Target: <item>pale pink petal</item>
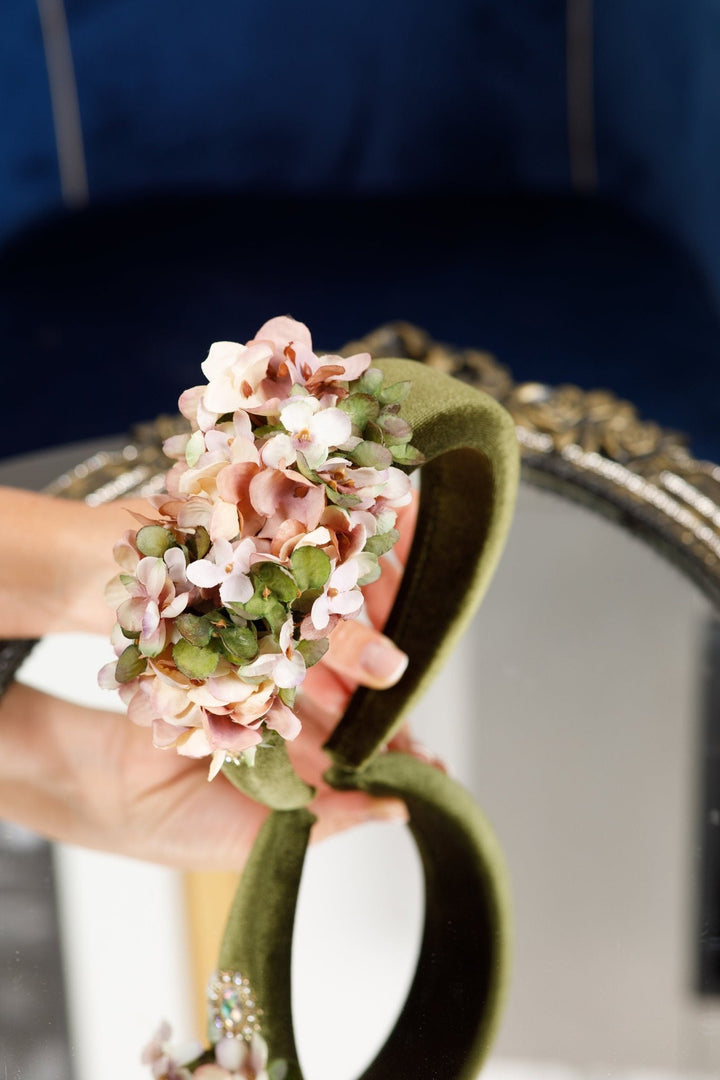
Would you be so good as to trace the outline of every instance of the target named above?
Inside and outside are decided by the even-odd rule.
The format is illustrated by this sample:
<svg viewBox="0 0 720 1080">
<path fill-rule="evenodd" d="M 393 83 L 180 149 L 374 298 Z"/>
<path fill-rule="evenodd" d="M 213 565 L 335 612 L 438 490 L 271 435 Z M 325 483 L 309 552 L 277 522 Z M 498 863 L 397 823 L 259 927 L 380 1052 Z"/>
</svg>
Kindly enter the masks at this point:
<svg viewBox="0 0 720 1080">
<path fill-rule="evenodd" d="M 167 457 L 178 460 L 184 459 L 186 448 L 190 438 L 189 434 L 185 433 L 171 436 L 163 442 L 163 451 Z"/>
<path fill-rule="evenodd" d="M 259 1033 L 253 1033 L 251 1040 L 250 1051 L 250 1059 L 249 1064 L 254 1072 L 259 1073 L 265 1069 L 268 1063 L 268 1047 L 265 1041 Z"/>
<path fill-rule="evenodd" d="M 276 469 L 286 468 L 296 461 L 297 454 L 292 438 L 288 435 L 279 433 L 268 440 L 263 447 L 261 453 L 261 458 L 265 466 Z"/>
<path fill-rule="evenodd" d="M 255 335 L 253 341 L 269 341 L 281 351 L 288 344 L 299 343 L 311 349 L 312 345 L 311 333 L 306 325 L 287 316 L 277 316 L 265 322 Z"/>
<path fill-rule="evenodd" d="M 280 656 L 276 663 L 273 674 L 274 681 L 278 687 L 289 689 L 299 686 L 305 677 L 306 667 L 301 653 L 295 652 L 292 657 Z"/>
<path fill-rule="evenodd" d="M 260 732 L 234 722 L 227 717 L 207 713 L 207 739 L 211 750 L 222 749 L 237 753 L 256 745 L 262 741 L 262 736 Z"/>
<path fill-rule="evenodd" d="M 136 634 L 142 631 L 143 618 L 147 602 L 146 598 L 140 597 L 136 597 L 125 601 L 120 605 L 117 611 L 117 616 L 119 624 L 132 633 Z"/>
<path fill-rule="evenodd" d="M 158 749 L 166 749 L 174 747 L 179 737 L 187 730 L 186 726 L 171 725 L 161 718 L 155 718 L 152 723 L 152 728 L 153 746 Z"/>
<path fill-rule="evenodd" d="M 142 634 L 138 642 L 139 651 L 143 656 L 150 657 L 154 657 L 158 656 L 165 646 L 166 640 L 166 624 L 160 621 L 157 627 L 148 634 Z"/>
<path fill-rule="evenodd" d="M 282 424 L 293 433 L 308 429 L 319 406 L 317 399 L 310 397 L 300 397 L 293 400 L 282 409 L 281 414 Z"/>
<path fill-rule="evenodd" d="M 331 601 L 331 607 L 334 612 L 343 615 L 348 615 L 356 613 L 362 608 L 364 601 L 362 593 L 358 590 L 352 590 L 348 592 L 341 593 Z"/>
<path fill-rule="evenodd" d="M 234 504 L 221 500 L 215 503 L 210 517 L 208 529 L 211 539 L 214 543 L 222 539 L 230 541 L 236 538 L 240 531 L 240 525 L 237 508 Z"/>
<path fill-rule="evenodd" d="M 326 593 L 322 593 L 314 602 L 311 609 L 311 620 L 316 629 L 323 630 L 327 625 L 329 621 L 330 615 L 329 599 Z"/>
<path fill-rule="evenodd" d="M 287 741 L 292 741 L 300 734 L 302 726 L 296 715 L 277 698 L 265 717 L 266 726 L 270 729 L 276 731 Z"/>
<path fill-rule="evenodd" d="M 331 576 L 331 583 L 332 587 L 342 592 L 352 589 L 357 584 L 358 576 L 358 567 L 355 560 L 350 559 L 336 568 Z"/>
<path fill-rule="evenodd" d="M 226 1039 L 219 1040 L 215 1047 L 215 1053 L 216 1061 L 224 1068 L 233 1072 L 239 1070 L 247 1061 L 249 1050 L 246 1043 L 241 1039 Z"/>
<path fill-rule="evenodd" d="M 164 606 L 162 613 L 162 617 L 166 619 L 171 619 L 175 617 L 185 610 L 189 599 L 189 593 L 182 593 L 174 598 L 170 603 Z"/>
<path fill-rule="evenodd" d="M 217 585 L 224 580 L 225 575 L 222 568 L 207 559 L 201 559 L 189 564 L 187 568 L 187 576 L 189 581 L 201 588 L 211 588 Z"/>
<path fill-rule="evenodd" d="M 233 1080 L 232 1074 L 223 1068 L 215 1064 L 204 1064 L 194 1072 L 194 1080 Z"/>
<path fill-rule="evenodd" d="M 117 664 L 117 660 L 113 660 L 102 667 L 98 673 L 97 680 L 99 688 L 110 690 L 117 690 L 121 684 L 118 683 L 115 677 L 115 672 Z"/>
<path fill-rule="evenodd" d="M 138 582 L 146 589 L 149 597 L 158 598 L 167 580 L 167 569 L 164 562 L 161 558 L 147 557 L 140 560 L 137 566 L 136 575 Z"/>
<path fill-rule="evenodd" d="M 333 362 L 339 363 L 343 366 L 345 373 L 343 378 L 348 381 L 352 381 L 360 377 L 367 369 L 370 365 L 372 359 L 370 353 L 358 353 L 346 358 L 336 357 L 332 357 Z"/>
<path fill-rule="evenodd" d="M 141 632 L 143 637 L 148 637 L 157 631 L 160 625 L 160 613 L 158 605 L 156 601 L 152 600 L 147 602 L 142 620 L 142 628 Z"/>
<path fill-rule="evenodd" d="M 180 529 L 192 529 L 200 525 L 207 528 L 213 508 L 212 502 L 207 498 L 195 495 L 184 501 L 178 512 L 177 519 Z"/>
<path fill-rule="evenodd" d="M 180 755 L 195 758 L 199 758 L 207 756 L 211 753 L 214 748 L 210 745 L 206 732 L 201 728 L 195 728 L 191 732 L 181 735 L 177 744 L 177 750 Z"/>
<path fill-rule="evenodd" d="M 228 576 L 220 587 L 220 596 L 223 603 L 245 603 L 252 597 L 254 590 L 251 580 L 247 575 L 239 573 Z"/>
<path fill-rule="evenodd" d="M 142 689 L 138 689 L 127 704 L 127 714 L 130 721 L 136 725 L 142 727 L 151 727 L 157 716 L 151 705 L 149 698 Z"/>
<path fill-rule="evenodd" d="M 323 442 L 326 447 L 342 445 L 350 436 L 352 432 L 352 426 L 350 418 L 345 412 L 335 408 L 321 410 L 313 419 L 311 431 L 313 435 Z"/>
<path fill-rule="evenodd" d="M 216 379 L 229 367 L 246 352 L 246 347 L 240 343 L 221 341 L 211 344 L 208 355 L 201 365 L 202 372 L 208 380 Z"/>
</svg>

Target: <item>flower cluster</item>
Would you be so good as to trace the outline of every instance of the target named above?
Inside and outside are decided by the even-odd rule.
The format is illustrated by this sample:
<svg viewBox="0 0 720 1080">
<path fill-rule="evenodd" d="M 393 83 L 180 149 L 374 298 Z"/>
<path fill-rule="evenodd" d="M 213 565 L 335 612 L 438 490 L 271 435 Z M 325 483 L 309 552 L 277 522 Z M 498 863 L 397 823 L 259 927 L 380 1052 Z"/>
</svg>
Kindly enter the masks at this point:
<svg viewBox="0 0 720 1080">
<path fill-rule="evenodd" d="M 285 1080 L 287 1073 L 287 1063 L 280 1060 L 268 1061 L 268 1047 L 261 1035 L 255 1033 L 250 1040 L 230 1038 L 223 1038 L 210 1050 L 204 1050 L 200 1043 L 194 1041 L 183 1044 L 170 1044 L 171 1030 L 168 1023 L 164 1021 L 142 1053 L 141 1062 L 151 1067 L 151 1074 L 154 1080 L 210 1080 Z"/>
<path fill-rule="evenodd" d="M 397 541 L 396 510 L 410 500 L 409 478 L 401 467 L 418 465 L 423 458 L 411 444 L 412 430 L 398 412 L 411 384 L 383 385 L 383 376 L 365 352 L 347 358 L 314 354 L 309 329 L 287 316 L 266 323 L 249 343 L 215 342 L 201 367 L 208 383 L 183 392 L 178 405 L 191 430 L 166 441 L 164 451 L 175 463 L 166 476 L 166 494 L 151 497 L 155 517 L 137 517 L 140 528 L 127 532 L 114 550 L 121 572 L 108 586 L 108 599 L 118 610 L 113 642 L 118 659 L 100 671 L 101 686 L 118 689 L 133 721 L 152 728 L 154 745 L 192 757 L 212 756 L 210 778 L 220 769 L 227 755 L 250 762 L 266 728 L 292 740 L 301 728 L 292 706 L 307 668 L 322 658 L 338 621 L 358 616 L 363 606 L 361 587 L 380 576 L 379 558 Z"/>
</svg>

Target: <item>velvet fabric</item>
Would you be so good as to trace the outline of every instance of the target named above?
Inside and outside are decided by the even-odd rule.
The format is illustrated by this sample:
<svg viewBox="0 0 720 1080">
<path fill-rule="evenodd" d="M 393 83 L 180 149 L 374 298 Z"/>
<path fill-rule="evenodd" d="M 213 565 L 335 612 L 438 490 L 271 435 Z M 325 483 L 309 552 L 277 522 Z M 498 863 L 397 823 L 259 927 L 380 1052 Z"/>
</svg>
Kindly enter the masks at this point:
<svg viewBox="0 0 720 1080">
<path fill-rule="evenodd" d="M 409 809 L 409 826 L 422 860 L 425 885 L 425 925 L 415 977 L 398 1023 L 361 1080 L 393 1080 L 404 1075 L 419 1080 L 473 1080 L 492 1041 L 507 978 L 509 950 L 508 892 L 499 847 L 481 813 L 465 790 L 439 770 L 403 753 L 381 752 L 411 703 L 422 693 L 462 631 L 494 570 L 511 518 L 518 473 L 517 445 L 511 418 L 488 396 L 435 370 L 408 360 L 376 360 L 388 384 L 410 380 L 413 387 L 400 413 L 413 427 L 413 442 L 424 454 L 418 522 L 404 579 L 386 629 L 410 657 L 407 671 L 396 688 L 379 692 L 359 689 L 325 748 L 333 763 L 324 778 L 333 788 L 401 798 Z M 262 777 L 246 766 L 226 764 L 223 769 L 237 787 L 275 808 L 256 841 L 230 914 L 219 959 L 220 969 L 241 973 L 250 983 L 262 1012 L 261 1025 L 272 1058 L 289 1062 L 288 1080 L 303 1080 L 292 1027 L 291 966 L 293 924 L 305 853 L 313 820 L 283 756 L 273 757 L 277 748 L 257 752 Z"/>
<path fill-rule="evenodd" d="M 420 955 L 413 983 L 397 1024 L 361 1080 L 395 1080 L 407 1076 L 417 1080 L 474 1080 L 490 1047 L 507 985 L 510 951 L 509 898 L 502 856 L 492 831 L 470 796 L 444 773 L 404 754 L 383 753 L 362 770 L 334 774 L 335 786 L 405 799 L 410 815 L 410 829 L 421 857 L 425 882 L 425 921 Z M 291 994 L 291 959 L 293 922 L 306 847 L 313 818 L 308 810 L 275 811 L 263 827 L 241 880 L 229 918 L 219 959 L 220 969 L 241 972 L 250 982 L 262 1011 L 261 1025 L 272 1059 L 280 1057 L 289 1062 L 288 1080 L 302 1080 L 292 1025 Z"/>
</svg>

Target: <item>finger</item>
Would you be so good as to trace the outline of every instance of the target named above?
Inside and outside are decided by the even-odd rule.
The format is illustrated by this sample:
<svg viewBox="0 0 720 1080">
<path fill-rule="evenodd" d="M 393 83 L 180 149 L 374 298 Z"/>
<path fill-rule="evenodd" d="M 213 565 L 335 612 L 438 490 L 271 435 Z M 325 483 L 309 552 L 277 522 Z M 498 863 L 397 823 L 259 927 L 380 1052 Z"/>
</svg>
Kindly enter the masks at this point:
<svg viewBox="0 0 720 1080">
<path fill-rule="evenodd" d="M 405 753 L 436 768 L 440 771 L 447 774 L 448 770 L 444 762 L 431 750 L 423 743 L 413 737 L 408 724 L 403 724 L 401 728 L 395 733 L 387 745 L 387 750 Z"/>
<path fill-rule="evenodd" d="M 330 638 L 330 646 L 323 660 L 324 665 L 338 676 L 349 686 L 360 684 L 376 689 L 383 689 L 394 685 L 405 671 L 408 661 L 407 655 L 391 641 L 372 627 L 358 621 L 348 621 L 338 623 Z"/>
<path fill-rule="evenodd" d="M 314 843 L 368 821 L 378 821 L 406 823 L 408 819 L 408 812 L 404 803 L 398 799 L 386 798 L 374 799 L 360 792 L 341 792 L 329 791 L 316 799 L 311 806 L 311 810 L 318 818 L 312 830 L 310 841 Z"/>
</svg>

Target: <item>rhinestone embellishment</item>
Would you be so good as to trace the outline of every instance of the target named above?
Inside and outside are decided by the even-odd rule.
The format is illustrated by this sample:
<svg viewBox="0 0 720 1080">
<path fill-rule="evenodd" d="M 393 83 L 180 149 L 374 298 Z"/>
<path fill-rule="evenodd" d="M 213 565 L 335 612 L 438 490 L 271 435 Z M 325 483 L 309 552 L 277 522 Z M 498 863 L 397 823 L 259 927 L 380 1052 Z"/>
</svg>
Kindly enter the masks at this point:
<svg viewBox="0 0 720 1080">
<path fill-rule="evenodd" d="M 254 993 L 248 979 L 238 972 L 228 971 L 216 971 L 210 978 L 207 990 L 208 1012 L 208 1031 L 210 1040 L 214 1043 L 223 1038 L 241 1038 L 249 1040 L 254 1033 L 261 1030 L 260 1019 L 262 1011 L 257 1004 Z"/>
</svg>

